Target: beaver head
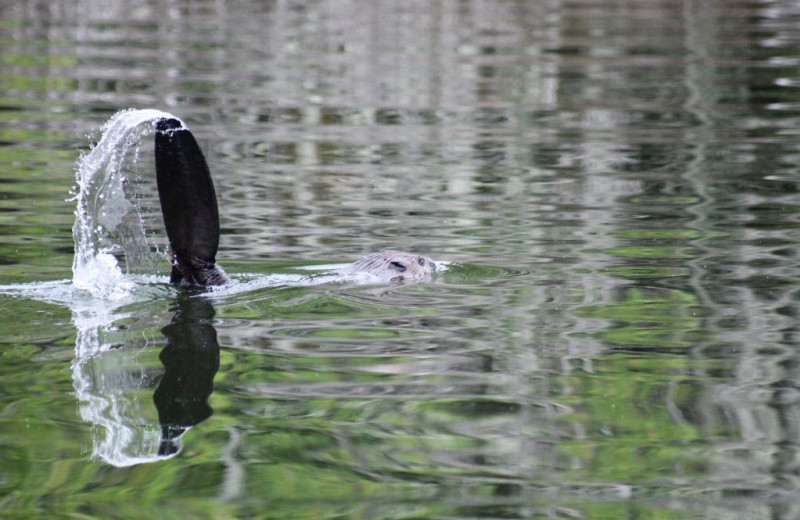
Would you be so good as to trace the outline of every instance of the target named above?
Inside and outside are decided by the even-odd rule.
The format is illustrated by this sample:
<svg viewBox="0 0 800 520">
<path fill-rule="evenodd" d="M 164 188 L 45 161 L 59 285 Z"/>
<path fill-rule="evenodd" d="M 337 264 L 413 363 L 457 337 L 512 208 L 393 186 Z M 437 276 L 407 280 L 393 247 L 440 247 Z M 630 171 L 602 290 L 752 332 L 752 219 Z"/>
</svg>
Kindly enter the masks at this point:
<svg viewBox="0 0 800 520">
<path fill-rule="evenodd" d="M 342 274 L 359 274 L 364 273 L 374 276 L 383 282 L 396 282 L 400 283 L 408 281 L 426 280 L 432 277 L 436 269 L 435 263 L 430 258 L 410 253 L 395 251 L 382 251 L 365 256 L 360 260 L 342 269 Z"/>
</svg>

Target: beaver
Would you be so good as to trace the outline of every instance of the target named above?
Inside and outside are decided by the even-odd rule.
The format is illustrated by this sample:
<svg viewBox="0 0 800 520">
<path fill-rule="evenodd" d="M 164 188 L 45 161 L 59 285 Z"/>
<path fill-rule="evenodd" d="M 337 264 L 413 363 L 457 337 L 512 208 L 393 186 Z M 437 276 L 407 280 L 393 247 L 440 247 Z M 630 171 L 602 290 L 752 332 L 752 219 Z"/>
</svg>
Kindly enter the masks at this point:
<svg viewBox="0 0 800 520">
<path fill-rule="evenodd" d="M 359 261 L 340 269 L 340 273 L 346 275 L 357 275 L 363 273 L 373 276 L 384 282 L 395 282 L 399 283 L 411 281 L 426 280 L 431 278 L 436 269 L 434 261 L 424 256 L 399 251 L 385 250 L 365 256 Z"/>
<path fill-rule="evenodd" d="M 155 156 L 157 187 L 171 253 L 171 264 L 170 283 L 188 288 L 203 288 L 227 284 L 231 280 L 216 262 L 220 232 L 217 199 L 209 168 L 199 145 L 191 132 L 180 120 L 173 118 L 160 118 L 155 123 Z M 430 258 L 410 253 L 389 250 L 371 254 L 339 271 L 346 275 L 370 275 L 380 281 L 398 283 L 429 279 L 437 268 Z"/>
</svg>

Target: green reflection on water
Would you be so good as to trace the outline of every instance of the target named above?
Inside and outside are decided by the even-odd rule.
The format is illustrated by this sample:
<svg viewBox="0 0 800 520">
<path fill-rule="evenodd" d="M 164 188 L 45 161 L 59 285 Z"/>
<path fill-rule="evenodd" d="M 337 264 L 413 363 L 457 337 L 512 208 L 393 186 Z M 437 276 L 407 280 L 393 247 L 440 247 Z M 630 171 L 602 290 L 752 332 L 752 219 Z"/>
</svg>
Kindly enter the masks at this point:
<svg viewBox="0 0 800 520">
<path fill-rule="evenodd" d="M 598 331 L 598 335 L 604 342 L 612 345 L 649 347 L 654 349 L 676 347 L 691 347 L 704 337 L 702 317 L 705 313 L 704 309 L 691 294 L 681 291 L 638 288 L 629 288 L 618 291 L 618 301 L 600 306 L 584 306 L 577 310 L 577 314 L 581 316 L 606 319 L 615 325 Z"/>
<path fill-rule="evenodd" d="M 158 422 L 151 394 L 164 372 L 159 359 L 174 293 L 162 287 L 155 300 L 110 311 L 98 333 L 107 339 L 107 351 L 76 360 L 80 311 L 21 298 L 0 296 L 0 507 L 15 517 L 157 518 L 429 518 L 797 518 L 797 247 L 797 15 L 789 4 L 671 3 L 447 2 L 360 5 L 198 2 L 162 6 L 111 2 L 99 14 L 64 2 L 8 2 L 0 5 L 0 283 L 10 284 L 70 278 L 74 158 L 88 146 L 86 137 L 120 107 L 165 107 L 189 121 L 207 151 L 221 199 L 225 268 L 236 274 L 298 273 L 294 267 L 348 259 L 384 247 L 418 248 L 456 264 L 430 284 L 405 288 L 269 287 L 212 301 L 221 351 L 209 418 L 185 434 L 183 451 L 174 459 L 120 468 L 92 459 L 93 443 L 104 427 L 82 417 L 75 363 L 95 361 L 98 378 L 142 373 L 143 384 L 113 398 L 143 404 L 136 425 Z"/>
</svg>

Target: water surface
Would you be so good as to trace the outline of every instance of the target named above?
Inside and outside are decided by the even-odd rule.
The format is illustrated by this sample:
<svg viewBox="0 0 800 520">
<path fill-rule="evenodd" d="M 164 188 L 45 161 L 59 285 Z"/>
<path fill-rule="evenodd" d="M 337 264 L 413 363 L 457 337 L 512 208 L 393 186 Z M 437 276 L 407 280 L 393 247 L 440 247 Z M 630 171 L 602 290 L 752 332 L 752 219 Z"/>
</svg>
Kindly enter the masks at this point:
<svg viewBox="0 0 800 520">
<path fill-rule="evenodd" d="M 159 518 L 170 515 L 203 518 L 796 518 L 800 437 L 798 370 L 798 168 L 800 8 L 790 2 L 489 1 L 435 2 L 242 2 L 10 1 L 0 7 L 0 285 L 0 505 L 14 517 Z M 211 296 L 184 295 L 166 285 L 167 263 L 125 275 L 137 288 L 136 299 L 108 301 L 74 293 L 72 279 L 75 165 L 113 113 L 128 107 L 163 109 L 184 119 L 207 153 L 220 201 L 223 238 L 219 258 L 227 272 L 243 277 L 307 275 L 309 267 L 347 262 L 383 248 L 413 250 L 453 265 L 430 283 L 401 286 L 278 283 Z M 146 142 L 131 174 L 144 186 L 153 181 L 151 152 Z M 160 426 L 169 419 L 196 424 L 184 433 Z"/>
</svg>

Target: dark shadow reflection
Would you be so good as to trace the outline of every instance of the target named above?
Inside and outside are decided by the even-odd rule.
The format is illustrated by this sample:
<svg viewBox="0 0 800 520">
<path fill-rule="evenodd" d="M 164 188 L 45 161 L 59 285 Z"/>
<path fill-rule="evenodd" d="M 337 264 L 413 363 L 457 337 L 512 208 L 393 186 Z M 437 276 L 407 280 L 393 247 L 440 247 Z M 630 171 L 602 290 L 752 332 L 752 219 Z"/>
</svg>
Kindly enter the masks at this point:
<svg viewBox="0 0 800 520">
<path fill-rule="evenodd" d="M 80 417 L 92 425 L 92 458 L 120 467 L 153 462 L 174 456 L 181 451 L 181 436 L 191 427 L 209 418 L 213 413 L 208 401 L 214 388 L 213 381 L 219 367 L 220 350 L 213 322 L 215 312 L 211 302 L 204 298 L 186 293 L 179 295 L 170 307 L 171 321 L 160 329 L 165 337 L 165 344 L 156 361 L 152 346 L 151 327 L 163 324 L 167 316 L 154 306 L 133 306 L 110 308 L 106 305 L 98 306 L 93 299 L 90 306 L 73 309 L 73 320 L 77 328 L 76 353 L 72 366 L 73 380 Z"/>
<path fill-rule="evenodd" d="M 213 325 L 214 309 L 210 302 L 203 298 L 179 297 L 176 303 L 176 310 L 171 323 L 161 329 L 167 340 L 167 344 L 159 356 L 165 372 L 154 393 L 153 400 L 157 409 L 161 432 L 161 440 L 158 451 L 158 456 L 168 456 L 177 453 L 180 448 L 178 441 L 187 429 L 209 418 L 214 412 L 207 401 L 214 389 L 214 378 L 219 368 L 220 352 L 216 330 Z"/>
</svg>

